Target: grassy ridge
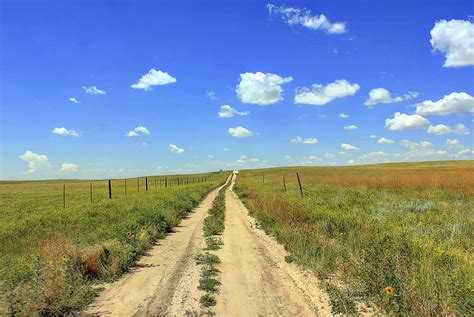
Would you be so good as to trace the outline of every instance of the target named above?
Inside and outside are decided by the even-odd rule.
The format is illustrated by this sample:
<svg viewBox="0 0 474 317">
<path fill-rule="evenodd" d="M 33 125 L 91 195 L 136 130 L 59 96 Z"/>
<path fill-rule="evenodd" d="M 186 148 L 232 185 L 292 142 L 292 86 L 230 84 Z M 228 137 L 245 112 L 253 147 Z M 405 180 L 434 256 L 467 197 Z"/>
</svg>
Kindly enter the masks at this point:
<svg viewBox="0 0 474 317">
<path fill-rule="evenodd" d="M 289 175 L 296 169 L 276 169 L 261 171 L 246 171 L 239 173 L 236 191 L 265 230 L 276 237 L 292 253 L 288 259 L 309 268 L 324 279 L 335 313 L 354 313 L 356 309 L 355 300 L 363 300 L 372 304 L 376 310 L 398 314 L 404 313 L 422 316 L 437 315 L 469 315 L 474 309 L 473 282 L 474 270 L 472 266 L 474 243 L 473 198 L 465 184 L 473 184 L 473 167 L 462 166 L 457 180 L 448 179 L 443 183 L 445 173 L 456 172 L 457 165 L 450 162 L 445 166 L 438 162 L 438 168 L 428 167 L 428 173 L 422 163 L 416 168 L 409 166 L 404 172 L 402 164 L 395 168 L 403 175 L 412 174 L 408 180 L 418 178 L 416 182 L 426 184 L 423 188 L 399 180 L 399 176 L 383 166 L 368 169 L 371 177 L 365 183 L 358 177 L 367 167 L 346 168 L 343 183 L 330 177 L 340 172 L 340 168 L 299 168 L 306 196 L 301 197 L 294 180 Z M 281 181 L 285 174 L 288 184 L 288 191 L 283 193 Z M 322 179 L 329 179 L 328 184 L 321 184 Z"/>
<path fill-rule="evenodd" d="M 64 209 L 53 204 L 47 205 L 38 200 L 38 209 L 34 199 L 23 200 L 23 193 L 18 191 L 14 200 L 14 190 L 0 187 L 0 195 L 9 197 L 0 212 L 0 314 L 32 315 L 40 314 L 63 314 L 82 307 L 92 299 L 95 294 L 93 283 L 110 280 L 121 275 L 142 255 L 149 249 L 155 240 L 161 238 L 196 206 L 211 189 L 224 182 L 226 174 L 214 174 L 207 182 L 151 190 L 141 194 L 122 196 L 117 195 L 111 200 L 105 199 L 92 203 L 75 203 Z M 43 191 L 39 196 L 52 197 Z M 36 182 L 34 186 L 42 186 Z"/>
<path fill-rule="evenodd" d="M 207 308 L 216 304 L 216 298 L 212 295 L 219 291 L 219 285 L 221 284 L 216 278 L 219 272 L 217 266 L 220 262 L 219 257 L 209 252 L 220 249 L 223 243 L 219 236 L 222 234 L 225 228 L 224 224 L 225 218 L 225 192 L 230 183 L 229 183 L 220 190 L 211 207 L 208 212 L 208 216 L 204 219 L 203 230 L 203 234 L 206 239 L 206 252 L 197 256 L 197 263 L 202 266 L 201 277 L 198 288 L 206 292 L 206 294 L 201 297 L 200 302 L 203 307 Z M 210 311 L 208 314 L 212 314 Z"/>
</svg>

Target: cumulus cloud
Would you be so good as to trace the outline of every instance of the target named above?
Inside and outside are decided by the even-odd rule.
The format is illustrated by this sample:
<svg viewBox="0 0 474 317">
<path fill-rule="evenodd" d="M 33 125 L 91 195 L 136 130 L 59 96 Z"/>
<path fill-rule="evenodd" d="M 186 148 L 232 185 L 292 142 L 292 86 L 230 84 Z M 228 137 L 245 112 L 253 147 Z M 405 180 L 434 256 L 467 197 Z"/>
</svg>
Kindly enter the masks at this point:
<svg viewBox="0 0 474 317">
<path fill-rule="evenodd" d="M 142 126 L 138 126 L 133 130 L 128 132 L 127 135 L 129 137 L 135 137 L 141 135 L 150 135 L 150 133 L 148 129 L 146 127 Z"/>
<path fill-rule="evenodd" d="M 414 98 L 418 96 L 418 92 L 411 92 L 411 91 L 407 93 L 402 96 L 398 96 L 393 98 L 388 90 L 384 88 L 378 88 L 372 89 L 369 93 L 369 97 L 364 104 L 370 108 L 377 104 L 384 104 L 395 103 Z"/>
<path fill-rule="evenodd" d="M 138 89 L 142 89 L 146 91 L 152 90 L 152 86 L 168 85 L 166 84 L 176 83 L 176 78 L 173 77 L 166 72 L 163 72 L 159 70 L 152 68 L 149 72 L 141 77 L 138 82 L 131 85 L 132 88 Z"/>
<path fill-rule="evenodd" d="M 52 131 L 53 134 L 56 134 L 62 136 L 66 136 L 79 137 L 80 135 L 77 131 L 73 130 L 69 130 L 63 127 L 58 127 L 60 128 L 54 128 Z"/>
<path fill-rule="evenodd" d="M 243 127 L 239 126 L 236 127 L 228 129 L 229 134 L 234 137 L 249 137 L 253 135 L 253 132 Z"/>
<path fill-rule="evenodd" d="M 377 136 L 373 134 L 368 137 L 372 139 L 378 138 L 377 137 Z"/>
<path fill-rule="evenodd" d="M 390 139 L 383 137 L 382 137 L 376 142 L 379 144 L 389 144 L 394 143 L 394 141 Z"/>
<path fill-rule="evenodd" d="M 50 164 L 49 163 L 48 157 L 45 155 L 38 154 L 28 150 L 23 154 L 19 156 L 20 158 L 28 163 L 28 168 L 27 173 L 34 173 L 43 170 L 51 168 Z"/>
<path fill-rule="evenodd" d="M 462 124 L 458 124 L 452 127 L 443 124 L 440 124 L 436 125 L 432 125 L 428 127 L 427 132 L 433 134 L 439 135 L 448 134 L 457 134 L 466 135 L 470 133 L 467 127 L 466 127 Z"/>
<path fill-rule="evenodd" d="M 178 154 L 180 154 L 184 152 L 184 149 L 177 146 L 178 145 L 173 144 L 169 144 L 171 151 L 172 152 Z"/>
<path fill-rule="evenodd" d="M 458 67 L 474 65 L 474 24 L 469 21 L 453 19 L 449 21 L 443 20 L 437 21 L 430 32 L 431 36 L 430 42 L 434 51 L 438 51 L 444 54 L 446 59 L 443 67 Z"/>
<path fill-rule="evenodd" d="M 446 142 L 448 146 L 452 147 L 456 147 L 461 145 L 461 142 L 459 140 L 455 139 L 447 139 Z"/>
<path fill-rule="evenodd" d="M 293 81 L 292 77 L 282 77 L 276 74 L 257 72 L 255 73 L 246 73 L 240 74 L 240 82 L 236 87 L 235 91 L 239 99 L 244 103 L 262 105 L 271 105 L 283 100 L 283 89 L 280 85 Z"/>
<path fill-rule="evenodd" d="M 348 161 L 348 164 L 369 164 L 386 163 L 390 161 L 387 154 L 382 151 L 373 151 L 375 152 L 370 152 L 360 156 L 356 159 L 352 159 Z"/>
<path fill-rule="evenodd" d="M 250 113 L 248 111 L 244 111 L 242 112 L 235 109 L 228 105 L 224 105 L 220 107 L 220 111 L 218 112 L 218 116 L 221 118 L 231 118 L 235 115 L 239 115 L 244 116 L 248 115 Z"/>
<path fill-rule="evenodd" d="M 73 163 L 64 163 L 61 165 L 60 172 L 77 172 L 79 169 L 78 165 L 77 165 Z"/>
<path fill-rule="evenodd" d="M 428 141 L 415 142 L 407 140 L 401 140 L 399 144 L 411 150 L 402 155 L 399 155 L 398 159 L 399 158 L 407 160 L 420 159 L 441 159 L 447 157 L 447 151 L 439 151 L 434 148 L 432 143 Z"/>
<path fill-rule="evenodd" d="M 389 117 L 385 122 L 385 127 L 389 130 L 397 130 L 401 131 L 420 128 L 425 128 L 431 125 L 429 120 L 418 114 L 409 115 L 405 114 L 401 114 L 400 112 L 396 112 L 391 120 Z"/>
<path fill-rule="evenodd" d="M 474 151 L 470 149 L 463 149 L 459 151 L 456 156 L 456 159 L 474 159 Z"/>
<path fill-rule="evenodd" d="M 318 139 L 316 138 L 303 138 L 299 136 L 296 137 L 290 140 L 291 143 L 300 144 L 316 144 L 318 143 Z"/>
<path fill-rule="evenodd" d="M 342 143 L 340 146 L 342 150 L 358 150 L 358 147 L 354 146 L 350 144 L 348 144 Z"/>
<path fill-rule="evenodd" d="M 340 113 L 339 116 L 339 118 L 349 118 L 349 115 L 348 114 Z"/>
<path fill-rule="evenodd" d="M 326 104 L 333 100 L 338 98 L 342 98 L 353 95 L 361 88 L 358 84 L 352 84 L 346 80 L 342 79 L 326 85 L 318 84 L 313 84 L 310 89 L 305 87 L 297 88 L 294 100 L 295 104 L 322 105 Z"/>
<path fill-rule="evenodd" d="M 106 93 L 106 92 L 97 88 L 96 86 L 92 86 L 86 87 L 88 86 L 82 86 L 82 87 L 85 91 L 86 94 L 95 95 L 107 94 Z"/>
<path fill-rule="evenodd" d="M 239 159 L 234 164 L 241 165 L 252 163 L 256 163 L 260 162 L 260 159 L 254 158 L 252 158 L 246 155 L 241 155 Z"/>
<path fill-rule="evenodd" d="M 359 128 L 355 125 L 346 125 L 345 127 L 344 125 L 344 130 L 354 130 Z"/>
<path fill-rule="evenodd" d="M 423 115 L 446 115 L 454 113 L 458 113 L 467 112 L 474 113 L 474 98 L 468 94 L 464 92 L 456 93 L 458 92 L 453 92 L 450 94 L 445 96 L 441 99 L 437 101 L 427 100 L 420 103 L 416 105 L 416 113 Z"/>
<path fill-rule="evenodd" d="M 286 23 L 291 26 L 299 25 L 309 29 L 316 30 L 323 30 L 330 34 L 338 34 L 345 33 L 346 29 L 345 22 L 339 22 L 333 23 L 327 19 L 326 15 L 312 15 L 310 10 L 306 8 L 298 8 L 282 6 L 278 6 L 273 4 L 267 4 L 267 8 L 270 15 L 280 16 L 282 21 Z"/>
<path fill-rule="evenodd" d="M 76 98 L 72 97 L 68 99 L 70 102 L 78 104 L 79 102 Z"/>
</svg>

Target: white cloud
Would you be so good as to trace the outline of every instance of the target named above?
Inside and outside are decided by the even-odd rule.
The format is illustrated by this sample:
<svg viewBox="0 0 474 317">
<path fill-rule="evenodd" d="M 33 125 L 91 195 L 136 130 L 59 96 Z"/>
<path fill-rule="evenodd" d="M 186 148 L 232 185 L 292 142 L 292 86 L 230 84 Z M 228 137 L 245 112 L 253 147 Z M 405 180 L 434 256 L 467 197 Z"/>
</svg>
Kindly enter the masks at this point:
<svg viewBox="0 0 474 317">
<path fill-rule="evenodd" d="M 41 170 L 48 169 L 51 167 L 48 160 L 48 157 L 45 155 L 38 154 L 31 151 L 26 151 L 25 153 L 19 156 L 20 158 L 28 163 L 28 168 L 27 172 L 30 173 L 34 173 Z"/>
<path fill-rule="evenodd" d="M 63 127 L 59 127 L 61 128 L 54 128 L 52 131 L 53 134 L 55 134 L 63 136 L 68 136 L 79 137 L 80 135 L 77 131 L 73 130 L 69 130 Z"/>
<path fill-rule="evenodd" d="M 373 134 L 368 137 L 372 139 L 378 138 L 377 137 L 377 136 Z"/>
<path fill-rule="evenodd" d="M 383 137 L 382 137 L 376 142 L 379 144 L 389 144 L 394 143 L 394 141 L 390 139 Z"/>
<path fill-rule="evenodd" d="M 179 148 L 177 145 L 173 144 L 169 144 L 170 147 L 172 152 L 178 154 L 180 154 L 184 152 L 184 149 L 183 148 Z"/>
<path fill-rule="evenodd" d="M 211 100 L 215 100 L 217 99 L 217 95 L 215 91 L 211 90 L 206 90 L 206 96 Z"/>
<path fill-rule="evenodd" d="M 353 159 L 351 159 L 347 161 L 347 164 L 351 164 L 352 165 L 358 163 Z"/>
<path fill-rule="evenodd" d="M 418 96 L 418 92 L 411 92 L 411 91 L 407 93 L 402 96 L 398 96 L 393 98 L 388 90 L 384 88 L 378 88 L 372 89 L 369 93 L 369 98 L 365 101 L 365 105 L 370 108 L 377 104 L 384 104 L 395 103 L 414 98 Z"/>
<path fill-rule="evenodd" d="M 433 147 L 433 144 L 431 142 L 427 141 L 421 141 L 418 143 L 408 140 L 401 140 L 399 144 L 409 149 L 425 148 L 429 148 Z"/>
<path fill-rule="evenodd" d="M 312 15 L 310 10 L 306 8 L 297 8 L 291 7 L 279 6 L 272 4 L 267 4 L 267 8 L 269 12 L 269 15 L 276 15 L 281 17 L 282 21 L 286 23 L 291 26 L 299 25 L 313 30 L 325 30 L 329 34 L 338 34 L 345 33 L 346 29 L 345 22 L 339 22 L 333 23 L 327 19 L 325 15 Z"/>
<path fill-rule="evenodd" d="M 76 98 L 72 97 L 68 99 L 70 102 L 78 104 L 79 102 Z"/>
<path fill-rule="evenodd" d="M 348 114 L 340 113 L 339 116 L 339 118 L 349 118 L 349 115 Z"/>
<path fill-rule="evenodd" d="M 463 149 L 459 151 L 456 156 L 456 159 L 474 159 L 474 151 L 470 149 Z"/>
<path fill-rule="evenodd" d="M 95 95 L 106 94 L 106 92 L 97 88 L 95 87 L 97 86 L 92 86 L 86 87 L 88 86 L 82 86 L 82 87 L 85 91 L 86 94 Z"/>
<path fill-rule="evenodd" d="M 290 140 L 291 143 L 300 144 L 316 144 L 318 143 L 318 139 L 316 138 L 303 138 L 299 136 L 296 137 Z"/>
<path fill-rule="evenodd" d="M 470 21 L 458 20 L 453 20 L 448 21 L 444 20 L 437 21 L 430 32 L 431 36 L 430 42 L 434 51 L 438 51 L 444 54 L 446 58 L 444 65 L 444 67 L 458 67 L 474 65 L 474 25 Z"/>
<path fill-rule="evenodd" d="M 234 115 L 238 115 L 245 116 L 249 114 L 249 113 L 250 112 L 246 111 L 241 112 L 235 109 L 228 105 L 224 105 L 220 107 L 220 111 L 218 112 L 218 116 L 221 118 L 230 118 L 234 116 Z"/>
<path fill-rule="evenodd" d="M 412 129 L 423 128 L 430 126 L 430 121 L 418 114 L 411 115 L 403 114 L 399 113 L 401 112 L 395 112 L 393 119 L 386 119 L 385 123 L 385 127 L 389 130 L 398 130 L 400 131 Z"/>
<path fill-rule="evenodd" d="M 426 159 L 430 160 L 437 159 L 442 159 L 447 157 L 447 151 L 438 151 L 434 148 L 432 143 L 428 141 L 415 142 L 407 140 L 402 140 L 399 144 L 411 150 L 402 155 L 399 155 L 398 157 L 406 160 L 421 159 Z"/>
<path fill-rule="evenodd" d="M 348 144 L 342 143 L 340 147 L 341 147 L 342 150 L 358 150 L 358 147 L 354 146 L 350 144 Z"/>
<path fill-rule="evenodd" d="M 260 159 L 248 157 L 247 155 L 241 155 L 239 159 L 237 160 L 235 164 L 240 165 L 252 163 L 256 163 L 260 162 Z"/>
<path fill-rule="evenodd" d="M 141 135 L 139 134 L 146 135 L 150 135 L 150 133 L 148 129 L 146 127 L 142 126 L 138 126 L 133 130 L 128 132 L 127 135 L 129 137 L 135 137 Z"/>
<path fill-rule="evenodd" d="M 348 164 L 368 164 L 385 163 L 389 162 L 388 155 L 382 151 L 377 151 L 373 152 L 370 152 L 360 156 L 355 160 L 353 159 L 348 161 Z"/>
<path fill-rule="evenodd" d="M 229 151 L 229 148 L 226 147 L 222 150 L 226 151 Z"/>
<path fill-rule="evenodd" d="M 152 68 L 148 73 L 142 76 L 138 82 L 131 85 L 132 88 L 138 89 L 142 89 L 146 91 L 152 90 L 153 86 L 165 85 L 173 83 L 176 83 L 176 78 L 173 77 L 166 72 L 159 71 Z"/>
<path fill-rule="evenodd" d="M 453 92 L 450 94 L 445 96 L 441 99 L 437 101 L 427 100 L 420 103 L 416 105 L 416 113 L 423 115 L 447 115 L 453 113 L 469 112 L 472 113 L 474 112 L 474 98 L 468 94 L 464 92 L 456 93 L 458 92 Z"/>
<path fill-rule="evenodd" d="M 434 126 L 432 124 L 429 128 L 428 126 L 427 132 L 430 133 L 438 135 L 449 134 L 447 133 L 466 135 L 470 133 L 467 127 L 466 127 L 462 124 L 458 124 L 452 127 L 443 124 L 439 124 Z"/>
<path fill-rule="evenodd" d="M 77 172 L 79 169 L 78 165 L 77 165 L 73 163 L 64 163 L 61 165 L 60 172 Z"/>
<path fill-rule="evenodd" d="M 305 87 L 297 88 L 294 100 L 295 104 L 322 105 L 326 104 L 333 100 L 338 98 L 342 98 L 353 95 L 361 88 L 358 84 L 352 84 L 343 78 L 342 80 L 338 80 L 325 86 L 321 84 L 313 84 L 310 89 Z"/>
<path fill-rule="evenodd" d="M 446 142 L 448 146 L 452 147 L 456 147 L 461 145 L 461 142 L 459 140 L 455 139 L 447 139 Z"/>
<path fill-rule="evenodd" d="M 344 130 L 354 130 L 359 128 L 355 125 L 346 125 L 345 127 L 344 125 Z"/>
<path fill-rule="evenodd" d="M 243 127 L 239 126 L 236 126 L 238 127 L 228 129 L 229 134 L 234 137 L 249 137 L 253 135 L 253 132 Z"/>
<path fill-rule="evenodd" d="M 237 85 L 235 90 L 238 97 L 243 103 L 262 105 L 271 105 L 283 100 L 283 89 L 281 85 L 293 81 L 292 77 L 282 77 L 277 74 L 257 72 L 255 73 L 246 73 L 240 74 L 240 83 Z"/>
</svg>

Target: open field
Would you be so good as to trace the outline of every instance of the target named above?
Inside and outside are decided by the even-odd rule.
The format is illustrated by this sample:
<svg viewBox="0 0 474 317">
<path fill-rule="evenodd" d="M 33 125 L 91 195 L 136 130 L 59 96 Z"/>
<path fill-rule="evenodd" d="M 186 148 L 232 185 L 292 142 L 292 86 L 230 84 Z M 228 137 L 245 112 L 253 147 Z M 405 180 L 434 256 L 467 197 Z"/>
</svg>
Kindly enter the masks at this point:
<svg viewBox="0 0 474 317">
<path fill-rule="evenodd" d="M 90 181 L 60 181 L 0 182 L 0 199 L 2 203 L 0 211 L 0 312 L 27 315 L 41 312 L 55 314 L 67 312 L 80 307 L 91 300 L 95 293 L 91 285 L 96 282 L 114 279 L 124 272 L 143 254 L 147 251 L 156 239 L 162 237 L 205 197 L 210 190 L 224 182 L 228 172 L 200 175 L 181 175 L 179 187 L 175 176 L 167 176 L 168 186 L 164 188 L 164 177 L 160 188 L 158 177 L 156 188 L 153 176 L 148 178 L 148 192 L 145 191 L 145 178 L 140 178 L 140 192 L 137 186 L 137 179 L 129 179 L 125 196 L 124 180 L 112 180 L 112 200 L 108 199 L 108 181 L 93 181 L 93 202 L 90 201 Z M 63 184 L 66 184 L 66 208 L 63 208 Z"/>
<path fill-rule="evenodd" d="M 265 231 L 276 238 L 291 254 L 287 259 L 310 269 L 321 278 L 331 299 L 333 313 L 355 313 L 361 302 L 366 302 L 376 312 L 406 313 L 421 316 L 438 315 L 469 315 L 474 309 L 473 283 L 474 209 L 474 161 L 469 161 L 447 162 L 389 164 L 348 167 L 297 167 L 242 171 L 239 175 L 236 191 Z M 297 184 L 296 171 L 300 176 L 304 192 L 302 198 Z M 283 176 L 286 182 L 287 190 L 283 188 Z"/>
</svg>

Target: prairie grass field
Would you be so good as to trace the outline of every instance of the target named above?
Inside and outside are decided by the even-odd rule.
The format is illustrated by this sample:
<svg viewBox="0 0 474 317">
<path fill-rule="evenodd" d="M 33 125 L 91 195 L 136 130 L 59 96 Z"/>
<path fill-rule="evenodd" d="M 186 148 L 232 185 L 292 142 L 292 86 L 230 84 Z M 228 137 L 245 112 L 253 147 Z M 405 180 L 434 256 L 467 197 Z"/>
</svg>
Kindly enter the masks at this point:
<svg viewBox="0 0 474 317">
<path fill-rule="evenodd" d="M 90 192 L 90 181 L 76 180 L 66 181 L 60 180 L 50 181 L 0 182 L 0 314 L 30 315 L 43 314 L 65 314 L 81 308 L 95 296 L 97 283 L 113 280 L 129 269 L 141 255 L 145 253 L 157 239 L 161 238 L 175 226 L 214 188 L 224 182 L 229 173 L 218 173 L 195 175 L 179 175 L 181 185 L 177 184 L 177 176 L 167 176 L 167 188 L 162 177 L 148 177 L 148 191 L 145 191 L 145 178 L 127 179 L 127 191 L 125 195 L 125 180 L 112 180 L 112 200 L 108 196 L 108 180 L 96 180 L 92 182 L 93 194 L 91 203 Z M 66 189 L 66 207 L 63 206 L 63 185 Z"/>
<path fill-rule="evenodd" d="M 474 161 L 458 161 L 453 162 L 405 163 L 342 167 L 293 167 L 241 171 L 237 180 L 236 191 L 265 231 L 274 236 L 290 253 L 286 260 L 305 266 L 319 276 L 330 297 L 333 313 L 353 314 L 368 309 L 373 312 L 415 316 L 470 315 L 474 310 L 474 269 L 473 265 L 474 227 Z M 300 175 L 304 193 L 302 198 L 295 173 Z M 286 192 L 283 183 L 283 176 L 286 183 Z"/>
</svg>

